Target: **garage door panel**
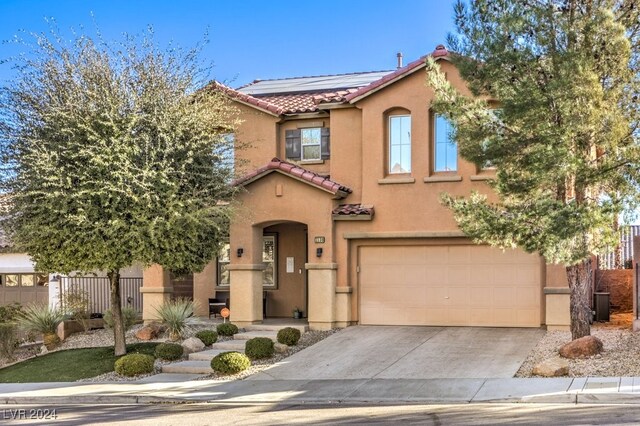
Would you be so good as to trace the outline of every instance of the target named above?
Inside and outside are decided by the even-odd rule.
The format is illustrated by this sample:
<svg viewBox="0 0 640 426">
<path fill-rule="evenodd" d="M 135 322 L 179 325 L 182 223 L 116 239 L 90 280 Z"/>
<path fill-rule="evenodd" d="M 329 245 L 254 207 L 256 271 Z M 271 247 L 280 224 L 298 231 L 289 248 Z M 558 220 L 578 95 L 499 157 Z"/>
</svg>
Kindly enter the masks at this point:
<svg viewBox="0 0 640 426">
<path fill-rule="evenodd" d="M 444 247 L 440 246 L 424 246 L 425 257 L 425 261 L 427 265 L 438 265 L 436 266 L 444 265 L 449 263 L 449 253 Z"/>
<path fill-rule="evenodd" d="M 493 296 L 493 288 L 489 287 L 477 287 L 469 289 L 469 296 L 473 307 L 485 308 L 489 308 L 494 305 Z"/>
<path fill-rule="evenodd" d="M 448 246 L 449 254 L 449 263 L 466 264 L 471 263 L 471 246 Z M 445 245 L 444 249 L 448 248 Z"/>
<path fill-rule="evenodd" d="M 517 279 L 517 265 L 509 264 L 496 264 L 494 268 L 494 278 L 493 282 L 494 286 L 500 286 L 511 287 L 516 283 Z"/>
<path fill-rule="evenodd" d="M 520 264 L 516 271 L 516 280 L 523 285 L 535 286 L 539 283 L 540 277 L 540 269 L 538 265 Z"/>
<path fill-rule="evenodd" d="M 407 246 L 364 247 L 360 248 L 360 323 L 367 324 L 515 326 L 539 327 L 540 323 L 540 257 L 513 250 L 504 252 L 487 246 Z"/>
<path fill-rule="evenodd" d="M 493 306 L 496 307 L 505 306 L 509 306 L 513 304 L 516 298 L 517 293 L 515 288 L 511 287 L 503 287 L 501 288 L 495 288 L 495 291 L 493 293 Z"/>
<path fill-rule="evenodd" d="M 452 285 L 458 285 L 469 286 L 471 281 L 471 273 L 472 269 L 470 265 L 457 265 L 457 268 L 449 268 L 448 279 L 448 283 Z"/>
</svg>

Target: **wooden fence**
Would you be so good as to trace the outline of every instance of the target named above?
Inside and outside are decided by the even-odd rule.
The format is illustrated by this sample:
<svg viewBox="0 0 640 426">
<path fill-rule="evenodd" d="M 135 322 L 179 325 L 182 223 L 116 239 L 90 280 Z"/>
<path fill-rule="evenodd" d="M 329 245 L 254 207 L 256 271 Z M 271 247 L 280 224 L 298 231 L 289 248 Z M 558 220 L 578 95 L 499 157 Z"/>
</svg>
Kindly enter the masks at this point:
<svg viewBox="0 0 640 426">
<path fill-rule="evenodd" d="M 110 309 L 110 283 L 108 277 L 60 277 L 60 298 L 62 307 L 64 310 L 66 297 L 70 292 L 74 292 L 87 298 L 90 313 L 103 313 Z M 130 307 L 141 313 L 142 311 L 142 295 L 140 290 L 143 280 L 142 278 L 120 278 L 120 287 L 121 303 L 122 307 Z"/>
<path fill-rule="evenodd" d="M 629 225 L 620 227 L 620 246 L 603 255 L 598 256 L 598 269 L 616 269 L 631 268 L 631 264 L 633 259 L 633 236 L 640 236 L 640 225 Z"/>
</svg>

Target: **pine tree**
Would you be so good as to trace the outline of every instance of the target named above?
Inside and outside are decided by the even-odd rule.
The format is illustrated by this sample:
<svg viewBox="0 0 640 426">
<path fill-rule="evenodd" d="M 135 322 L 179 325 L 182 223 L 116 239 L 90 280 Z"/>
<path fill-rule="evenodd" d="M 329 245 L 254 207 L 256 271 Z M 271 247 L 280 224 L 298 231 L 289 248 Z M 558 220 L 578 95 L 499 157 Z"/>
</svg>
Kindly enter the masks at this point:
<svg viewBox="0 0 640 426">
<path fill-rule="evenodd" d="M 151 31 L 142 37 L 127 37 L 120 43 L 109 43 L 81 34 L 69 43 L 56 35 L 34 35 L 33 49 L 17 60 L 17 77 L 2 90 L 0 104 L 0 136 L 4 155 L 3 185 L 10 200 L 4 223 L 14 245 L 32 256 L 38 270 L 65 273 L 73 271 L 106 271 L 110 281 L 116 356 L 126 352 L 119 291 L 119 269 L 138 263 L 144 266 L 156 263 L 172 271 L 199 271 L 215 256 L 227 231 L 233 189 L 230 185 L 232 172 L 229 161 L 233 140 L 229 136 L 237 124 L 237 112 L 222 95 L 213 90 L 201 90 L 207 70 L 198 57 L 200 47 L 187 51 L 176 48 L 157 49 Z"/>
<path fill-rule="evenodd" d="M 474 97 L 465 97 L 452 88 L 433 60 L 428 61 L 428 82 L 437 95 L 432 108 L 451 119 L 461 156 L 480 166 L 490 164 L 496 167 L 497 175 L 491 185 L 497 196 L 497 202 L 477 193 L 461 198 L 443 195 L 442 200 L 452 211 L 461 229 L 475 241 L 503 248 L 520 248 L 543 255 L 546 261 L 565 265 L 570 289 L 571 329 L 573 340 L 590 334 L 590 314 L 589 297 L 592 270 L 591 256 L 616 246 L 617 237 L 614 226 L 620 214 L 634 210 L 638 204 L 640 152 L 639 142 L 640 48 L 640 5 L 632 0 L 547 0 L 516 2 L 508 0 L 476 0 L 467 5 L 460 1 L 455 6 L 456 33 L 449 36 L 448 44 L 455 53 L 451 56 Z"/>
</svg>

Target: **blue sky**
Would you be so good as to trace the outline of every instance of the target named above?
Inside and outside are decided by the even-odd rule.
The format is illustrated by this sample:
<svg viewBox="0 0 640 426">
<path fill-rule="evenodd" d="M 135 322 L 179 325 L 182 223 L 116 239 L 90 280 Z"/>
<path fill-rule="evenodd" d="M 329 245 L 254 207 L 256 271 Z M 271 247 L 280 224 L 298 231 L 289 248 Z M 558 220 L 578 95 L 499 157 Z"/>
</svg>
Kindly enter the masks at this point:
<svg viewBox="0 0 640 426">
<path fill-rule="evenodd" d="M 70 36 L 72 28 L 84 27 L 89 34 L 93 34 L 94 20 L 106 39 L 119 39 L 122 33 L 141 33 L 149 24 L 154 27 L 158 42 L 162 47 L 172 40 L 183 47 L 193 47 L 209 28 L 210 42 L 203 52 L 203 59 L 214 61 L 213 77 L 234 87 L 259 79 L 391 69 L 395 68 L 397 51 L 403 51 L 405 64 L 433 50 L 436 45 L 445 41 L 446 34 L 453 29 L 453 0 L 398 0 L 387 4 L 370 0 L 272 1 L 240 0 L 153 0 L 0 0 L 0 40 L 10 39 L 20 31 L 35 32 L 47 31 L 48 25 L 44 18 L 54 18 L 63 34 Z M 0 59 L 16 54 L 16 46 L 0 44 Z M 0 86 L 13 75 L 9 65 L 0 65 Z"/>
</svg>

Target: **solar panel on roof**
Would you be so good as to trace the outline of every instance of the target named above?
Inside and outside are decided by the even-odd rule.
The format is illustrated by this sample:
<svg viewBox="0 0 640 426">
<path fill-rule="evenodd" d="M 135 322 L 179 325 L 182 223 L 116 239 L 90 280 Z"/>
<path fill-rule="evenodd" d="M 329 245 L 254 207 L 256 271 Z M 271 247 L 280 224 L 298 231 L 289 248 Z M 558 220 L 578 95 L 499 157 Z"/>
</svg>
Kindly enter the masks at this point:
<svg viewBox="0 0 640 426">
<path fill-rule="evenodd" d="M 325 76 L 305 77 L 259 81 L 237 90 L 243 94 L 256 95 L 303 92 L 325 90 L 332 90 L 363 87 L 379 79 L 393 71 L 380 71 L 378 72 L 356 73 L 339 75 Z"/>
</svg>

